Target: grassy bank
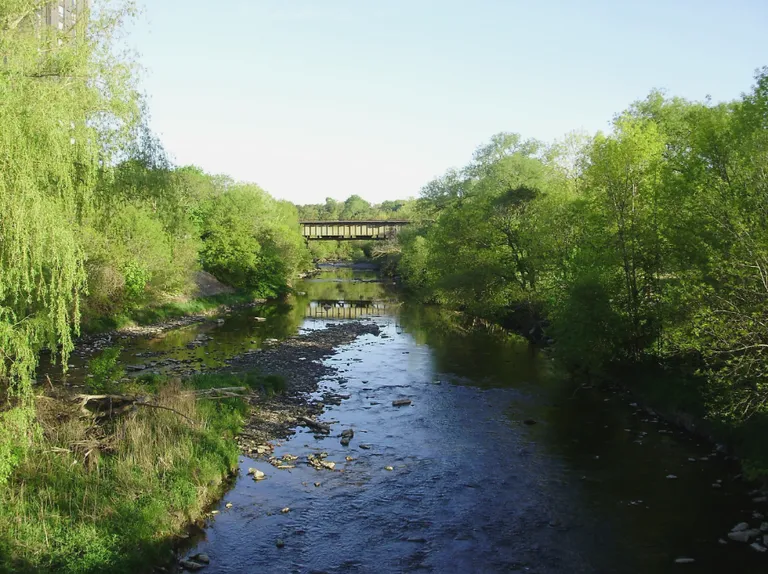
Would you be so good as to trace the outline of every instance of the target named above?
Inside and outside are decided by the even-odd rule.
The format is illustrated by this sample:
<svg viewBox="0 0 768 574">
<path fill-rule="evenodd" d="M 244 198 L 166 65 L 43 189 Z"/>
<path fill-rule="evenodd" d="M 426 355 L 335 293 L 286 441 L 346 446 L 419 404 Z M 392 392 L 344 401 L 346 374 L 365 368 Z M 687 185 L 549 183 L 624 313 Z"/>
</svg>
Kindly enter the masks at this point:
<svg viewBox="0 0 768 574">
<path fill-rule="evenodd" d="M 222 306 L 230 306 L 248 303 L 257 298 L 252 292 L 236 292 L 197 298 L 182 302 L 172 302 L 126 310 L 116 315 L 91 317 L 85 318 L 81 326 L 83 334 L 91 334 L 109 331 L 132 326 L 152 325 L 180 317 L 211 312 Z"/>
<path fill-rule="evenodd" d="M 0 486 L 0 572 L 115 573 L 145 571 L 152 565 L 172 559 L 173 540 L 189 523 L 201 518 L 207 505 L 220 496 L 226 479 L 236 467 L 238 452 L 234 439 L 248 413 L 248 404 L 241 399 L 206 400 L 195 396 L 194 390 L 216 387 L 247 386 L 273 392 L 280 382 L 256 376 L 200 375 L 185 381 L 152 379 L 140 386 L 122 392 L 152 393 L 152 403 L 166 408 L 137 408 L 122 416 L 100 419 L 84 415 L 72 402 L 46 397 L 37 397 L 37 435 L 6 484 Z"/>
</svg>

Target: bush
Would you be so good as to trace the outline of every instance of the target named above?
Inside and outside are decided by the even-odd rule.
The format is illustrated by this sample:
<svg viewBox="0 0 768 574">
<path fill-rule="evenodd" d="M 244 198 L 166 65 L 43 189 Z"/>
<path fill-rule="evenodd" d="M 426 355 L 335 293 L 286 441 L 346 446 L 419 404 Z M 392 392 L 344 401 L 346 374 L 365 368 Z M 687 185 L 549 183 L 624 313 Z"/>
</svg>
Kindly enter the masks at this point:
<svg viewBox="0 0 768 574">
<path fill-rule="evenodd" d="M 122 351 L 122 347 L 114 347 L 106 349 L 97 357 L 90 360 L 88 364 L 88 370 L 91 377 L 88 385 L 91 391 L 95 393 L 103 393 L 110 394 L 116 392 L 119 381 L 125 376 L 125 372 L 118 362 Z"/>
</svg>

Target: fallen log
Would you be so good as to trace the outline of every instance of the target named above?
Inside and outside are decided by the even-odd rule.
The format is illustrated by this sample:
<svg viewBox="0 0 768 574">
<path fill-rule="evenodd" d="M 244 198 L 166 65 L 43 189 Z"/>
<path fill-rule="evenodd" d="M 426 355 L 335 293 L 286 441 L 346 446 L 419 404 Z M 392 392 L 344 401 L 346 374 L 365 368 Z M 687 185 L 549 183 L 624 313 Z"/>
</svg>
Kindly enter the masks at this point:
<svg viewBox="0 0 768 574">
<path fill-rule="evenodd" d="M 316 432 L 326 433 L 330 433 L 331 429 L 330 425 L 325 424 L 314 420 L 305 416 L 301 416 L 297 418 L 299 422 L 303 423 L 303 425 L 308 427 Z"/>
<path fill-rule="evenodd" d="M 173 408 L 149 402 L 149 397 L 145 396 L 121 395 L 108 394 L 98 395 L 81 395 L 74 396 L 74 400 L 79 402 L 81 411 L 86 415 L 100 417 L 120 415 L 137 407 L 144 407 L 165 410 L 175 413 L 197 427 L 198 423 L 186 415 Z M 85 406 L 92 402 L 98 402 L 97 412 L 88 410 Z M 98 412 L 98 411 L 106 408 L 106 412 Z"/>
</svg>

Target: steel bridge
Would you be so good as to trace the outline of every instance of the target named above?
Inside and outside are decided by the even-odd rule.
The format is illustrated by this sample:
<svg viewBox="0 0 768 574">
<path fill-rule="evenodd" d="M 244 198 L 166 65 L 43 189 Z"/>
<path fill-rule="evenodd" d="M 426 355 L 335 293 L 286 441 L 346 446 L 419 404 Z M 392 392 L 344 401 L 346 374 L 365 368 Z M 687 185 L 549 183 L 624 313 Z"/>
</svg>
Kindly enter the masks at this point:
<svg viewBox="0 0 768 574">
<path fill-rule="evenodd" d="M 331 300 L 315 300 L 310 302 L 305 306 L 304 317 L 321 318 L 344 319 L 355 319 L 365 317 L 382 315 L 388 310 L 398 305 L 394 302 L 385 300 L 349 300 L 345 301 Z"/>
<path fill-rule="evenodd" d="M 310 221 L 304 220 L 300 221 L 302 236 L 307 240 L 384 240 L 393 238 L 401 228 L 411 223 L 407 220 L 357 220 L 335 221 Z"/>
</svg>

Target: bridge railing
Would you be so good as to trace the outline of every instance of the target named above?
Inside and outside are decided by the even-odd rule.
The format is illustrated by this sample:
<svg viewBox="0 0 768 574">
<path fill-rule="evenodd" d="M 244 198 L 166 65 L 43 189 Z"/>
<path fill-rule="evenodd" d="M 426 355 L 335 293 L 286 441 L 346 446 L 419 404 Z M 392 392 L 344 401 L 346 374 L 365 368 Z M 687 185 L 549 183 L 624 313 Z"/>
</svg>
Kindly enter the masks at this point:
<svg viewBox="0 0 768 574">
<path fill-rule="evenodd" d="M 302 228 L 302 235 L 308 240 L 379 240 L 392 238 L 403 226 L 410 224 L 409 220 L 342 220 L 334 221 L 312 220 L 301 220 L 300 224 Z"/>
</svg>

